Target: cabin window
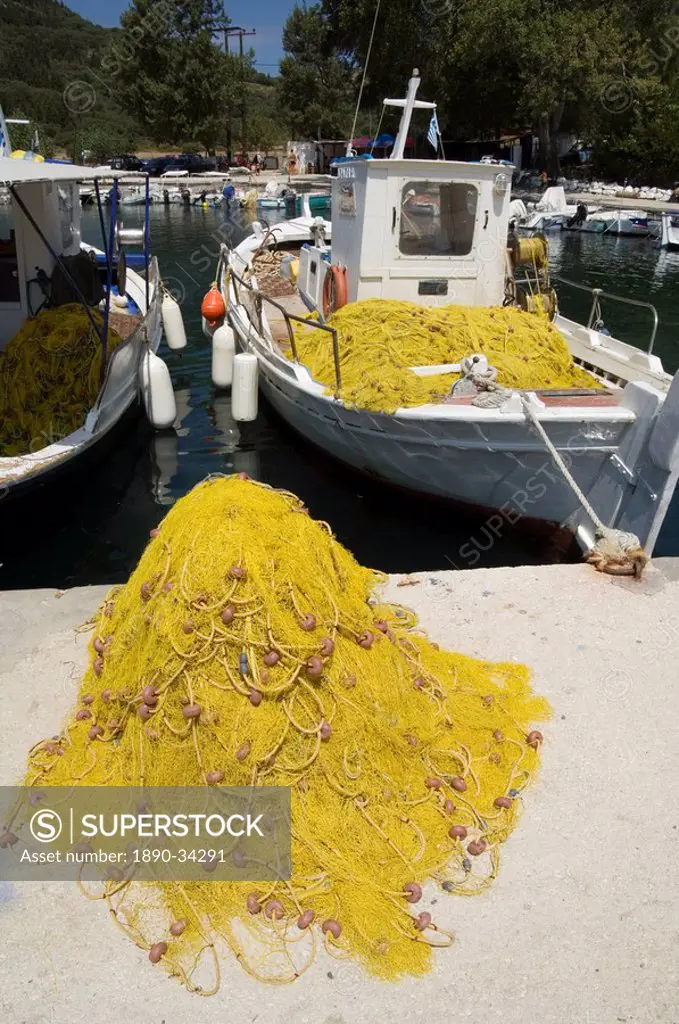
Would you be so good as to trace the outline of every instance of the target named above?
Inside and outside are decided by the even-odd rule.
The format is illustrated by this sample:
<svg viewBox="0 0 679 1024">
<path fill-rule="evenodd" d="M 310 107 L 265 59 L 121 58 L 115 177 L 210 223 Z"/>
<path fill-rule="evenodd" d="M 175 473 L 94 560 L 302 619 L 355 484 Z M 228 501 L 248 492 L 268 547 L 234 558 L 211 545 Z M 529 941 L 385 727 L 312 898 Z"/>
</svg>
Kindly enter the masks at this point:
<svg viewBox="0 0 679 1024">
<path fill-rule="evenodd" d="M 399 249 L 401 254 L 408 256 L 466 256 L 472 251 L 478 201 L 478 191 L 475 186 L 464 183 L 444 183 L 421 181 L 408 181 L 402 189 Z"/>
<path fill-rule="evenodd" d="M 20 304 L 20 288 L 15 227 L 11 205 L 0 206 L 0 303 L 11 304 Z"/>
</svg>

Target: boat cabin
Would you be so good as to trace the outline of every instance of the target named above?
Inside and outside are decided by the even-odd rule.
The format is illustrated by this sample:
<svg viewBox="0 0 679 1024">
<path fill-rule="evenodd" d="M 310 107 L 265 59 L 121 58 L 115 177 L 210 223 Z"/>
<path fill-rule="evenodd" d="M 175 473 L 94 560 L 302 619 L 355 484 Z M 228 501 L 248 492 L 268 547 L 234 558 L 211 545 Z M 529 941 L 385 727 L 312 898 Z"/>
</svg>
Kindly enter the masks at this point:
<svg viewBox="0 0 679 1024">
<path fill-rule="evenodd" d="M 324 310 L 323 291 L 329 264 L 344 271 L 348 303 L 372 298 L 405 300 L 424 305 L 500 305 L 504 300 L 512 170 L 499 165 L 402 158 L 413 109 L 421 107 L 435 110 L 435 105 L 414 99 L 420 82 L 416 72 L 411 80 L 406 100 L 385 100 L 385 105 L 404 106 L 400 131 L 390 160 L 348 156 L 339 163 L 333 185 L 332 210 L 332 246 L 319 245 L 301 252 L 299 286 L 305 300 L 313 307 Z"/>
<path fill-rule="evenodd" d="M 16 198 L 9 197 L 9 202 L 0 206 L 0 351 L 20 329 L 27 318 L 38 310 L 45 298 L 43 288 L 54 273 L 56 262 L 50 249 L 63 257 L 77 256 L 81 251 L 79 190 L 71 168 L 6 158 L 0 158 L 0 184 L 14 188 Z M 41 236 L 31 222 L 31 217 L 40 226 Z"/>
</svg>

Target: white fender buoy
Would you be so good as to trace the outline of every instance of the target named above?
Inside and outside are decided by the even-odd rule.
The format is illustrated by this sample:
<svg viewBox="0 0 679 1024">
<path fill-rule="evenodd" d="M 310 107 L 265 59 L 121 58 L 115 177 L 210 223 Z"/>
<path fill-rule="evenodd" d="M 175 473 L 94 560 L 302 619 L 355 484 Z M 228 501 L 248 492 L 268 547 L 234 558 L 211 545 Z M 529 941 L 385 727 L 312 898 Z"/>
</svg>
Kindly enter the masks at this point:
<svg viewBox="0 0 679 1024">
<path fill-rule="evenodd" d="M 152 426 L 157 429 L 165 429 L 170 427 L 174 424 L 177 414 L 175 397 L 169 371 L 164 361 L 149 349 L 143 354 L 140 369 L 140 378 L 142 394 L 147 415 Z"/>
<path fill-rule="evenodd" d="M 212 381 L 217 388 L 226 388 L 232 385 L 235 348 L 235 336 L 232 328 L 226 323 L 214 330 L 212 337 Z"/>
<path fill-rule="evenodd" d="M 179 350 L 186 347 L 187 341 L 181 308 L 174 298 L 169 294 L 164 295 L 161 309 L 163 325 L 168 346 L 172 350 Z"/>
<path fill-rule="evenodd" d="M 233 418 L 238 422 L 250 422 L 256 419 L 258 412 L 258 361 L 256 355 L 249 353 L 240 353 L 235 356 L 233 361 L 232 412 Z"/>
</svg>

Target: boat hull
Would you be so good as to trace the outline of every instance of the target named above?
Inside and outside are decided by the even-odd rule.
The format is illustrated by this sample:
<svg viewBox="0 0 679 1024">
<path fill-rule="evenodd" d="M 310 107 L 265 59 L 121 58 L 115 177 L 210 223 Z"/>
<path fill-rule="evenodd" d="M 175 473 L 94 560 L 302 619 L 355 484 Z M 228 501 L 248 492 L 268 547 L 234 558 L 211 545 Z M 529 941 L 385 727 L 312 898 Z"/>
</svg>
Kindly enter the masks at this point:
<svg viewBox="0 0 679 1024">
<path fill-rule="evenodd" d="M 246 327 L 241 308 L 232 307 L 232 320 L 241 349 L 258 356 L 260 388 L 274 410 L 303 438 L 364 475 L 421 495 L 492 512 L 511 525 L 529 520 L 550 531 L 561 527 L 574 534 L 582 519 L 580 506 L 540 440 L 521 416 L 514 422 L 500 421 L 481 423 L 465 419 L 389 415 L 350 409 L 304 388 L 270 357 L 265 340 Z M 571 418 L 550 425 L 550 439 L 569 462 L 571 472 L 586 495 L 605 475 L 612 456 L 619 450 L 631 421 L 625 410 L 618 419 L 601 425 Z"/>
<path fill-rule="evenodd" d="M 580 224 L 564 225 L 564 230 L 566 231 L 584 233 L 602 234 L 606 229 L 606 224 L 601 221 L 586 221 Z"/>
<path fill-rule="evenodd" d="M 662 217 L 661 240 L 661 248 L 671 251 L 679 251 L 679 217 L 675 214 L 663 213 Z"/>
<path fill-rule="evenodd" d="M 649 228 L 648 223 L 636 223 L 631 220 L 621 218 L 620 220 L 613 222 L 612 226 L 606 232 L 621 237 L 648 237 L 649 233 Z"/>
<path fill-rule="evenodd" d="M 156 353 L 162 340 L 161 293 L 157 281 L 157 268 L 154 261 L 152 268 L 153 288 L 150 306 L 138 328 L 114 352 L 109 362 L 104 382 L 95 406 L 91 409 L 83 426 L 61 442 L 37 451 L 32 455 L 14 459 L 8 458 L 0 459 L 0 500 L 14 500 L 35 493 L 36 488 L 54 481 L 88 459 L 93 448 L 109 435 L 136 402 L 139 394 L 138 371 L 146 344 Z M 145 285 L 143 279 L 132 271 L 128 271 L 128 292 L 141 309 L 145 303 Z"/>
<path fill-rule="evenodd" d="M 503 440 L 483 442 L 466 423 L 454 429 L 442 421 L 437 431 L 430 420 L 424 425 L 379 415 L 355 414 L 355 422 L 349 410 L 336 409 L 333 418 L 328 417 L 327 404 L 307 395 L 302 396 L 260 365 L 262 391 L 272 406 L 297 433 L 335 458 L 372 478 L 431 498 L 442 499 L 483 512 L 501 511 L 511 523 L 525 518 L 549 528 L 559 528 L 577 509 L 577 502 L 556 471 L 548 452 L 521 428 L 514 443 Z M 614 449 L 604 446 L 579 457 L 574 473 L 586 491 L 591 487 Z M 577 440 L 577 433 L 568 428 L 565 442 Z M 375 435 L 379 436 L 379 446 L 374 443 Z"/>
<path fill-rule="evenodd" d="M 260 388 L 274 410 L 304 439 L 350 467 L 380 481 L 425 496 L 488 511 L 495 527 L 531 521 L 550 531 L 561 527 L 587 551 L 593 547 L 599 522 L 637 535 L 650 555 L 679 475 L 679 445 L 675 443 L 675 408 L 679 406 L 679 378 L 671 388 L 672 402 L 664 401 L 670 378 L 648 356 L 622 343 L 559 317 L 559 324 L 575 358 L 620 381 L 628 371 L 634 374 L 621 392 L 512 396 L 499 408 L 483 408 L 460 396 L 433 405 L 401 409 L 392 415 L 344 406 L 301 365 L 289 360 L 275 343 L 266 308 L 259 309 L 241 275 L 260 239 L 245 240 L 221 265 L 219 281 L 240 348 L 257 356 Z M 571 481 L 552 457 L 555 450 L 570 471 Z M 225 266 L 234 266 L 227 288 Z M 533 421 L 537 421 L 549 440 L 547 444 Z M 274 313 L 272 322 L 278 332 L 280 326 Z M 574 494 L 573 481 L 582 495 Z"/>
</svg>

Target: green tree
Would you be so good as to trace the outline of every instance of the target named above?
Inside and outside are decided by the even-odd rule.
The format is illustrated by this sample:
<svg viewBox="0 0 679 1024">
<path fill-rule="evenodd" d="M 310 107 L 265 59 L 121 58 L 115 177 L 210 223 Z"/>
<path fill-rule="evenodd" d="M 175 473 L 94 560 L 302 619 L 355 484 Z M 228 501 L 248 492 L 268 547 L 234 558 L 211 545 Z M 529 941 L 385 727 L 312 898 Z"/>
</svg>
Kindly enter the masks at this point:
<svg viewBox="0 0 679 1024">
<path fill-rule="evenodd" d="M 556 176 L 559 170 L 558 137 L 562 131 L 585 135 L 599 147 L 627 148 L 632 155 L 645 145 L 664 145 L 676 151 L 677 133 L 668 114 L 677 91 L 679 36 L 674 0 L 455 0 L 392 0 L 382 4 L 373 53 L 369 63 L 365 101 L 374 105 L 394 90 L 401 95 L 412 68 L 419 67 L 428 97 L 439 102 L 439 120 L 448 138 L 495 137 L 503 130 L 530 125 L 540 140 L 540 162 Z M 376 0 L 322 0 L 319 17 L 325 26 L 326 44 L 360 67 L 364 66 L 376 8 Z"/>
<path fill-rule="evenodd" d="M 329 22 L 319 3 L 308 8 L 295 7 L 285 25 L 283 36 L 284 57 L 280 65 L 279 96 L 280 104 L 292 135 L 298 138 L 345 138 L 350 129 L 353 109 L 354 85 L 354 63 L 351 55 L 343 55 L 333 46 Z"/>
<path fill-rule="evenodd" d="M 118 84 L 122 98 L 129 106 L 143 127 L 156 142 L 176 145 L 188 138 L 199 139 L 207 150 L 213 150 L 223 131 L 229 84 L 233 79 L 233 63 L 218 45 L 215 36 L 229 25 L 220 0 L 133 0 L 131 6 L 120 18 L 126 36 L 113 44 L 103 63 L 103 68 L 112 75 Z"/>
<path fill-rule="evenodd" d="M 91 161 L 97 164 L 102 164 L 108 161 L 113 156 L 131 152 L 136 148 L 137 141 L 134 134 L 106 123 L 98 123 L 84 131 L 79 141 L 83 150 L 88 154 Z"/>
</svg>

